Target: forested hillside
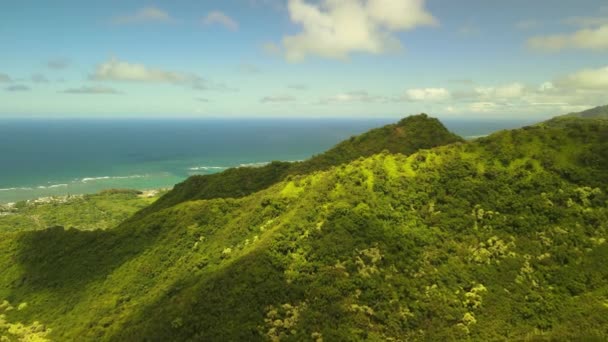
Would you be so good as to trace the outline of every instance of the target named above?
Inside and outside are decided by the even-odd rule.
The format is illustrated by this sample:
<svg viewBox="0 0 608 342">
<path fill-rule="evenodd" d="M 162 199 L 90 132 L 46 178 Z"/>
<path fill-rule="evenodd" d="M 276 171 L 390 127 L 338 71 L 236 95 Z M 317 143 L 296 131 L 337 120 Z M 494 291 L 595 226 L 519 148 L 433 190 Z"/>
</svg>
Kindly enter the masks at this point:
<svg viewBox="0 0 608 342">
<path fill-rule="evenodd" d="M 85 231 L 54 229 L 0 235 L 0 298 L 0 334 L 13 341 L 22 337 L 59 340 L 158 341 L 269 341 L 540 340 L 607 340 L 608 334 L 608 243 L 608 123 L 595 120 L 576 120 L 558 125 L 539 125 L 511 131 L 503 131 L 481 139 L 427 149 L 379 152 L 335 161 L 340 165 L 324 167 L 336 158 L 318 156 L 319 170 L 301 174 L 288 173 L 265 189 L 252 188 L 228 198 L 189 200 L 178 196 L 177 205 L 165 204 L 140 214 L 111 230 Z"/>
<path fill-rule="evenodd" d="M 314 156 L 306 161 L 293 163 L 281 162 L 276 161 L 262 167 L 246 167 L 230 169 L 218 174 L 194 176 L 179 184 L 170 192 L 152 206 L 146 209 L 144 213 L 152 212 L 191 200 L 221 198 L 238 198 L 254 193 L 280 181 L 291 175 L 299 175 L 324 170 L 334 166 L 385 151 L 408 155 L 420 149 L 446 145 L 451 143 L 463 141 L 460 137 L 448 131 L 439 120 L 429 117 L 425 114 L 408 116 L 397 123 L 371 130 L 358 136 L 354 136 L 322 154 Z"/>
</svg>

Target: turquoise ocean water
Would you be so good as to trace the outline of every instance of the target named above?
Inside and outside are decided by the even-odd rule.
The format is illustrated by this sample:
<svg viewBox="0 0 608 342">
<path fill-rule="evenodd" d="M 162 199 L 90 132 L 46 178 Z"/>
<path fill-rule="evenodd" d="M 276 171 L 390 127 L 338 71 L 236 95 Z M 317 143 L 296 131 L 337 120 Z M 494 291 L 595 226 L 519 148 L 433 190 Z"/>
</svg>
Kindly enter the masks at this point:
<svg viewBox="0 0 608 342">
<path fill-rule="evenodd" d="M 0 121 L 0 203 L 58 195 L 91 193 L 110 188 L 148 189 L 170 187 L 191 175 L 220 172 L 230 167 L 261 164 L 274 160 L 294 161 L 302 160 L 327 149 L 344 139 L 372 128 L 396 121 L 396 119 L 301 119 L 279 120 L 264 119 L 250 120 L 71 120 L 26 120 L 4 119 Z M 529 123 L 524 121 L 443 120 L 447 127 L 456 133 L 466 137 L 486 135 L 496 130 L 519 127 Z"/>
</svg>

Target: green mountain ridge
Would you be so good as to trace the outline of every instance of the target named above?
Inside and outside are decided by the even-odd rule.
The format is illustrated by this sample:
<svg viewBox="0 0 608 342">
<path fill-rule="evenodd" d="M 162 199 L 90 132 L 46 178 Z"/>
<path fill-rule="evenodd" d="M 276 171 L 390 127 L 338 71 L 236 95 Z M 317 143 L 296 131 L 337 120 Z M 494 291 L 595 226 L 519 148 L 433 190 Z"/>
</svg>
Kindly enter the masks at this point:
<svg viewBox="0 0 608 342">
<path fill-rule="evenodd" d="M 577 113 L 573 113 L 567 114 L 567 115 L 576 117 L 594 119 L 608 119 L 608 105 L 604 105 L 606 106 L 600 106 L 587 110 Z"/>
<path fill-rule="evenodd" d="M 566 122 L 574 121 L 582 119 L 597 120 L 608 120 L 608 105 L 591 108 L 581 112 L 571 113 L 555 117 L 540 124 L 553 125 L 557 125 L 562 124 Z"/>
<path fill-rule="evenodd" d="M 194 176 L 179 184 L 171 191 L 143 212 L 147 213 L 172 206 L 190 200 L 219 198 L 242 197 L 266 188 L 288 177 L 328 169 L 333 166 L 349 162 L 361 157 L 370 156 L 385 150 L 391 153 L 400 153 L 408 155 L 424 148 L 429 148 L 464 141 L 460 137 L 448 131 L 438 119 L 428 117 L 425 113 L 404 118 L 397 123 L 374 129 L 358 136 L 354 136 L 338 144 L 331 149 L 302 162 L 291 163 L 275 161 L 263 167 L 245 167 L 229 169 L 218 174 Z"/>
<path fill-rule="evenodd" d="M 488 137 L 410 152 L 374 151 L 363 157 L 341 159 L 337 165 L 299 174 L 289 174 L 265 188 L 250 187 L 249 193 L 202 200 L 196 192 L 142 212 L 115 229 L 86 232 L 60 229 L 0 234 L 0 303 L 0 335 L 16 340 L 23 336 L 58 340 L 161 341 L 245 341 L 464 340 L 603 340 L 608 338 L 608 271 L 604 266 L 608 251 L 608 123 L 598 120 L 574 120 L 558 125 L 543 125 L 496 133 Z"/>
</svg>

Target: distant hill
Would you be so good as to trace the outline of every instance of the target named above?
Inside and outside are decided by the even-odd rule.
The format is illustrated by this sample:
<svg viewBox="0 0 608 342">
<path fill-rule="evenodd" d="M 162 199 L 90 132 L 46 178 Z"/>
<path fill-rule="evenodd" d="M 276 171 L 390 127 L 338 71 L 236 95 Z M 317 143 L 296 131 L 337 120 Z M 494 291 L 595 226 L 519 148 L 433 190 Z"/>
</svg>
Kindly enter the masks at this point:
<svg viewBox="0 0 608 342">
<path fill-rule="evenodd" d="M 606 106 L 600 106 L 587 110 L 577 113 L 573 113 L 567 115 L 569 116 L 573 116 L 583 118 L 608 119 L 608 105 L 604 105 Z"/>
<path fill-rule="evenodd" d="M 454 341 L 569 341 L 608 340 L 608 153 L 608 123 L 600 120 L 575 120 L 559 126 L 544 125 L 500 132 L 473 141 L 446 145 L 407 154 L 380 152 L 309 173 L 288 175 L 266 188 L 253 192 L 255 182 L 239 197 L 187 201 L 136 217 L 111 230 L 83 231 L 58 229 L 0 234 L 0 335 L 9 340 L 108 341 Z M 355 137 L 343 153 L 362 150 Z M 394 126 L 378 133 L 407 137 Z M 340 157 L 322 157 L 314 168 Z M 435 135 L 430 128 L 421 139 Z"/>
<path fill-rule="evenodd" d="M 349 162 L 384 151 L 409 155 L 421 149 L 430 148 L 464 141 L 462 138 L 450 132 L 438 119 L 428 117 L 425 113 L 407 117 L 394 124 L 387 125 L 353 137 L 340 143 L 331 149 L 306 161 L 293 163 L 281 162 L 274 162 L 262 167 L 249 167 L 233 168 L 217 174 L 193 176 L 181 183 L 176 185 L 173 190 L 162 197 L 150 207 L 145 209 L 141 214 L 146 214 L 190 200 L 221 198 L 239 198 L 261 190 L 284 179 L 289 176 L 299 175 L 328 169 L 334 166 Z"/>
<path fill-rule="evenodd" d="M 580 112 L 571 113 L 555 117 L 545 122 L 545 124 L 549 124 L 558 125 L 561 123 L 568 121 L 579 119 L 604 120 L 608 120 L 608 105 L 600 106 L 587 110 Z"/>
</svg>

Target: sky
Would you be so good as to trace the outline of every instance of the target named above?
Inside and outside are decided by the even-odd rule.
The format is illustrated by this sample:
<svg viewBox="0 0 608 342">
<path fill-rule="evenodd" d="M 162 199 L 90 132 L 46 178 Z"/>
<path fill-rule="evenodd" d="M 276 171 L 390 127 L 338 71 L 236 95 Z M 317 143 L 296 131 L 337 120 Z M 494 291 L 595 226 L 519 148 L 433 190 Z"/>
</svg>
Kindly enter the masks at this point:
<svg viewBox="0 0 608 342">
<path fill-rule="evenodd" d="M 295 117 L 396 117 L 423 112 L 442 117 L 503 119 L 542 118 L 607 104 L 608 80 L 608 3 L 604 0 L 457 0 L 184 0 L 162 1 L 0 0 L 0 118 L 42 117 L 49 118 L 198 117 L 204 118 Z"/>
</svg>

